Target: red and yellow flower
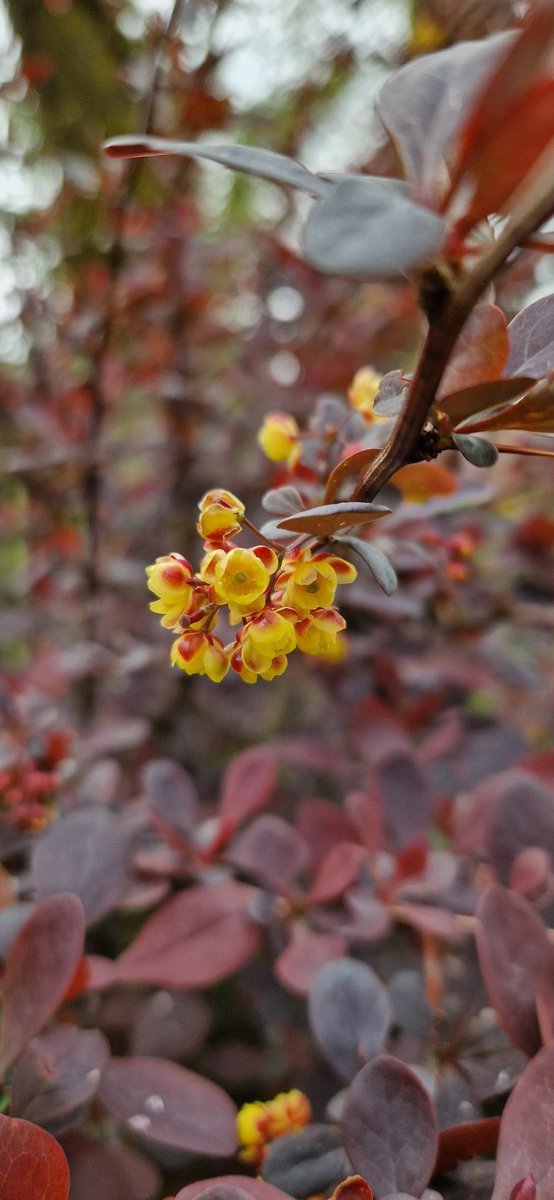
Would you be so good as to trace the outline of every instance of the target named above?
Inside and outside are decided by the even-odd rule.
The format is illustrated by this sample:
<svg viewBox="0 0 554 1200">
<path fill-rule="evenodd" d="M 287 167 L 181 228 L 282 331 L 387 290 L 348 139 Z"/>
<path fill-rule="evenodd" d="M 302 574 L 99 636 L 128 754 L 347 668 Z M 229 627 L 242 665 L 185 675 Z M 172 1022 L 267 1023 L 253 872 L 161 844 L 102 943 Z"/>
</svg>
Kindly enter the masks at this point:
<svg viewBox="0 0 554 1200">
<path fill-rule="evenodd" d="M 208 542 L 218 542 L 231 538 L 241 530 L 241 522 L 245 512 L 245 506 L 233 493 L 222 489 L 213 489 L 206 493 L 199 504 L 200 516 L 197 525 L 198 532 Z"/>
<path fill-rule="evenodd" d="M 229 658 L 220 639 L 206 630 L 196 630 L 192 629 L 183 633 L 173 644 L 171 652 L 171 664 L 179 667 L 189 675 L 206 675 L 214 682 L 220 682 L 226 675 L 229 665 Z"/>
<path fill-rule="evenodd" d="M 336 608 L 319 608 L 312 611 L 295 624 L 298 649 L 309 655 L 323 655 L 331 658 L 335 650 L 337 635 L 346 628 L 346 622 Z"/>
<path fill-rule="evenodd" d="M 277 610 L 266 607 L 258 614 L 252 617 L 238 633 L 235 645 L 231 650 L 230 661 L 233 668 L 245 682 L 255 683 L 258 676 L 268 680 L 283 673 L 287 666 L 287 655 L 295 649 L 297 643 L 294 623 L 295 613 Z"/>
<path fill-rule="evenodd" d="M 284 555 L 281 571 L 276 581 L 276 592 L 281 595 L 281 604 L 305 612 L 309 612 L 317 608 L 328 608 L 333 604 L 336 588 L 339 583 L 351 583 L 357 578 L 357 572 L 354 566 L 345 560 L 331 554 L 323 552 L 313 555 L 309 549 L 298 548 Z"/>
<path fill-rule="evenodd" d="M 165 628 L 174 628 L 182 614 L 192 611 L 197 605 L 197 586 L 194 580 L 192 566 L 184 557 L 176 553 L 159 557 L 155 563 L 146 568 L 149 590 L 160 598 L 150 604 L 151 611 L 163 615 L 161 623 Z"/>
<path fill-rule="evenodd" d="M 277 570 L 278 558 L 274 551 L 265 546 L 258 546 L 252 549 L 234 548 L 228 551 L 217 549 L 210 551 L 203 560 L 200 573 L 203 580 L 210 585 L 210 595 L 214 602 L 220 605 L 225 604 L 229 606 L 232 623 L 263 608 L 271 575 Z"/>
<path fill-rule="evenodd" d="M 293 1089 L 287 1093 L 280 1093 L 272 1100 L 265 1102 L 257 1101 L 243 1105 L 237 1116 L 237 1135 L 240 1146 L 239 1155 L 240 1160 L 260 1167 L 264 1159 L 267 1145 L 278 1137 L 300 1131 L 311 1121 L 312 1113 L 309 1099 L 298 1089 Z"/>
</svg>

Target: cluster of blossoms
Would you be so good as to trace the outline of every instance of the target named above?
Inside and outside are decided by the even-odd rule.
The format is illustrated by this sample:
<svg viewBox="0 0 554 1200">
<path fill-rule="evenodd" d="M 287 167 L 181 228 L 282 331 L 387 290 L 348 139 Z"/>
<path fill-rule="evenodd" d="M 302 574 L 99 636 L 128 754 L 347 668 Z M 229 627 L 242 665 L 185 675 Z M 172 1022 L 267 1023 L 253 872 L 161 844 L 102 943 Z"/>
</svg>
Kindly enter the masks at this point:
<svg viewBox="0 0 554 1200">
<path fill-rule="evenodd" d="M 312 1113 L 308 1098 L 297 1088 L 285 1093 L 280 1093 L 273 1100 L 265 1102 L 257 1101 L 243 1105 L 237 1116 L 237 1133 L 240 1146 L 239 1159 L 258 1167 L 263 1163 L 267 1145 L 278 1137 L 300 1131 L 311 1121 Z"/>
<path fill-rule="evenodd" d="M 258 678 L 270 680 L 286 671 L 289 654 L 297 648 L 309 655 L 332 656 L 339 632 L 345 628 L 345 621 L 333 603 L 337 584 L 352 582 L 358 573 L 350 563 L 330 553 L 297 546 L 280 553 L 265 544 L 247 550 L 232 544 L 245 516 L 244 504 L 228 491 L 212 490 L 202 498 L 197 530 L 204 539 L 205 554 L 196 575 L 188 561 L 177 553 L 166 555 L 147 568 L 148 587 L 158 598 L 149 607 L 162 616 L 162 626 L 179 632 L 171 650 L 171 662 L 190 674 L 205 674 L 216 683 L 222 680 L 230 667 L 247 683 L 255 683 Z M 227 645 L 213 632 L 223 608 L 231 624 L 241 626 L 233 642 Z"/>
</svg>

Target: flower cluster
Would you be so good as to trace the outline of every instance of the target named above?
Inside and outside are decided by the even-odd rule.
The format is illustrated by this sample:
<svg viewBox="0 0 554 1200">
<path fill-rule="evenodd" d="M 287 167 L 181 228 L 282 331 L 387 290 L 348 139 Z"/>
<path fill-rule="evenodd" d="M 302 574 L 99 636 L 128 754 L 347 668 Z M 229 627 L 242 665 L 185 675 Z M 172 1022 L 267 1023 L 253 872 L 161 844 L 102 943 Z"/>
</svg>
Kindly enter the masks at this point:
<svg viewBox="0 0 554 1200">
<path fill-rule="evenodd" d="M 279 553 L 266 544 L 247 549 L 232 543 L 245 517 L 244 505 L 229 491 L 212 490 L 202 498 L 197 530 L 204 539 L 204 555 L 197 573 L 186 559 L 176 552 L 162 557 L 146 569 L 149 589 L 158 597 L 149 607 L 161 617 L 161 625 L 178 633 L 171 650 L 171 662 L 189 674 L 207 675 L 214 683 L 222 680 L 230 668 L 251 685 L 259 679 L 270 680 L 286 671 L 289 654 L 297 648 L 306 654 L 338 659 L 337 636 L 345 627 L 345 620 L 334 605 L 336 586 L 354 581 L 357 572 L 351 564 L 334 554 L 297 545 Z M 230 624 L 240 626 L 234 640 L 226 646 L 213 630 L 223 609 Z"/>
<path fill-rule="evenodd" d="M 243 1105 L 237 1116 L 237 1133 L 240 1146 L 239 1159 L 258 1167 L 263 1163 L 267 1145 L 278 1137 L 299 1131 L 309 1123 L 312 1116 L 311 1108 L 308 1098 L 297 1088 L 285 1093 L 280 1093 L 273 1100 L 265 1102 L 257 1101 Z"/>
</svg>

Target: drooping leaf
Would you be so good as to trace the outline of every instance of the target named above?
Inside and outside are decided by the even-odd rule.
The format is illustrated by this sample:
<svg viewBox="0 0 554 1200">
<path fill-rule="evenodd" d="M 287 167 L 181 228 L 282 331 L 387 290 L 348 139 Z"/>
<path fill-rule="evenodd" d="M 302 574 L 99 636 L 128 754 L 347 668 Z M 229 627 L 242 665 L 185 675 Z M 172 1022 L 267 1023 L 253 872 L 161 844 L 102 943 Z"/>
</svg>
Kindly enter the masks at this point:
<svg viewBox="0 0 554 1200">
<path fill-rule="evenodd" d="M 109 1045 L 100 1030 L 84 1030 L 68 1025 L 56 1025 L 33 1040 L 19 1059 L 12 1074 L 10 1097 L 10 1114 L 22 1117 L 46 1128 L 56 1136 L 77 1121 L 98 1089 L 102 1072 L 109 1059 Z"/>
<path fill-rule="evenodd" d="M 327 481 L 324 498 L 326 502 L 332 502 L 339 488 L 344 480 L 352 476 L 359 476 L 364 470 L 379 454 L 379 449 L 364 449 L 353 453 L 342 459 L 330 473 Z"/>
<path fill-rule="evenodd" d="M 352 1172 L 342 1144 L 339 1131 L 330 1125 L 314 1124 L 297 1133 L 278 1138 L 269 1145 L 262 1168 L 262 1178 L 279 1188 L 290 1193 L 299 1200 L 321 1193 L 327 1193 Z"/>
<path fill-rule="evenodd" d="M 274 969 L 276 977 L 283 986 L 296 995 L 307 996 L 316 977 L 325 965 L 340 960 L 346 952 L 346 940 L 339 934 L 320 932 L 298 922 L 293 922 L 289 943 L 276 961 Z"/>
<path fill-rule="evenodd" d="M 436 462 L 419 462 L 408 464 L 402 467 L 391 477 L 390 481 L 401 493 L 404 500 L 417 504 L 423 503 L 433 496 L 440 496 L 449 495 L 457 490 L 457 481 L 451 472 Z"/>
<path fill-rule="evenodd" d="M 169 1061 L 152 1057 L 113 1059 L 104 1073 L 99 1091 L 102 1102 L 113 1116 L 142 1137 L 199 1154 L 222 1156 L 233 1154 L 236 1144 L 236 1108 L 228 1095 L 219 1087 L 204 1077 Z"/>
<path fill-rule="evenodd" d="M 466 423 L 463 432 L 487 432 L 508 429 L 519 429 L 532 433 L 554 433 L 554 382 L 550 376 L 536 384 L 520 399 L 498 410 L 487 416 L 486 414 L 474 421 Z"/>
<path fill-rule="evenodd" d="M 370 1180 L 377 1200 L 394 1191 L 403 1191 L 420 1196 L 432 1173 L 437 1153 L 438 1135 L 436 1120 L 429 1095 L 415 1074 L 401 1061 L 388 1055 L 383 1055 L 366 1064 L 354 1079 L 348 1090 L 343 1116 L 343 1125 L 345 1149 L 355 1170 Z"/>
<path fill-rule="evenodd" d="M 186 843 L 192 838 L 198 814 L 198 800 L 195 786 L 190 776 L 181 765 L 169 759 L 158 759 L 148 763 L 143 773 L 143 784 L 155 820 L 164 829 Z"/>
<path fill-rule="evenodd" d="M 227 857 L 240 871 L 252 876 L 271 890 L 281 894 L 287 894 L 295 878 L 309 862 L 309 848 L 300 835 L 286 820 L 274 814 L 263 814 L 254 821 L 234 840 L 227 853 Z"/>
<path fill-rule="evenodd" d="M 536 1011 L 536 1000 L 538 985 L 543 974 L 554 960 L 554 949 L 550 946 L 543 923 L 526 900 L 495 883 L 487 890 L 478 907 L 476 940 L 482 974 L 489 997 L 503 1027 L 517 1047 L 532 1056 L 542 1044 Z"/>
<path fill-rule="evenodd" d="M 463 230 L 468 229 L 489 213 L 505 211 L 505 206 L 554 135 L 554 84 L 551 77 L 551 56 L 554 39 L 554 15 L 550 3 L 538 3 L 529 10 L 525 27 L 508 48 L 489 77 L 465 121 L 450 155 L 450 186 L 444 199 L 443 210 L 458 198 L 462 213 Z"/>
<path fill-rule="evenodd" d="M 370 543 L 352 536 L 347 536 L 339 539 L 351 547 L 362 560 L 369 569 L 379 587 L 388 595 L 392 595 L 398 586 L 398 580 L 394 569 L 390 561 L 384 553 L 375 546 Z"/>
<path fill-rule="evenodd" d="M 20 930 L 12 945 L 6 962 L 3 981 L 2 1027 L 0 1045 L 0 1076 L 4 1074 L 34 1035 L 40 1031 L 56 1011 L 72 981 L 82 956 L 84 935 L 84 916 L 81 903 L 75 895 L 60 894 L 46 899 L 38 904 Z"/>
<path fill-rule="evenodd" d="M 479 303 L 473 310 L 458 338 L 439 387 L 437 397 L 439 404 L 442 397 L 468 387 L 496 380 L 502 375 L 508 356 L 510 347 L 507 320 L 501 309 L 490 303 Z"/>
<path fill-rule="evenodd" d="M 492 408 L 496 408 L 526 392 L 536 381 L 532 376 L 518 376 L 514 378 L 498 379 L 468 387 L 441 397 L 437 407 L 448 416 L 450 427 L 453 429 L 477 414 Z"/>
<path fill-rule="evenodd" d="M 135 940 L 113 965 L 114 975 L 118 980 L 179 988 L 206 987 L 235 971 L 254 954 L 260 944 L 261 930 L 248 915 L 248 907 L 255 889 L 231 880 L 212 887 L 200 885 L 188 889 L 175 896 L 146 921 Z"/>
<path fill-rule="evenodd" d="M 26 1120 L 0 1115 L 0 1194 L 3 1200 L 69 1200 L 69 1169 L 63 1150 L 54 1138 L 44 1130 Z"/>
<path fill-rule="evenodd" d="M 223 835 L 227 837 L 248 818 L 268 804 L 274 791 L 277 774 L 277 760 L 274 752 L 266 746 L 254 746 L 233 757 L 226 770 L 223 780 L 220 802 L 220 812 L 221 828 L 218 839 Z"/>
<path fill-rule="evenodd" d="M 514 35 L 503 33 L 482 41 L 462 43 L 408 63 L 389 78 L 379 93 L 377 108 L 384 125 L 392 137 L 402 158 L 416 198 L 432 206 L 439 202 L 444 176 L 440 169 L 449 152 L 470 103 L 479 92 L 494 66 L 514 41 Z"/>
<path fill-rule="evenodd" d="M 464 458 L 473 465 L 480 468 L 487 468 L 493 466 L 498 458 L 498 451 L 495 445 L 482 438 L 460 433 L 453 433 L 452 438 L 454 445 Z"/>
<path fill-rule="evenodd" d="M 317 197 L 323 197 L 332 190 L 333 184 L 321 177 L 313 174 L 300 163 L 289 157 L 263 148 L 243 145 L 209 145 L 141 135 L 134 137 L 130 135 L 110 139 L 104 146 L 104 150 L 112 158 L 131 158 L 172 154 L 212 161 L 229 168 L 273 182 L 288 185 Z"/>
<path fill-rule="evenodd" d="M 82 902 L 88 924 L 94 923 L 116 906 L 122 895 L 125 884 L 128 850 L 127 839 L 121 823 L 114 813 L 96 807 L 69 814 L 57 823 L 37 842 L 33 855 L 31 869 L 33 884 L 39 899 L 63 891 L 75 893 Z"/>
<path fill-rule="evenodd" d="M 541 378 L 554 368 L 554 295 L 550 294 L 523 308 L 512 321 L 508 328 L 510 343 L 510 352 L 506 367 L 506 374 L 530 375 Z"/>
<path fill-rule="evenodd" d="M 350 1081 L 361 1067 L 381 1050 L 391 1020 L 392 1012 L 387 990 L 374 971 L 366 964 L 350 958 L 345 958 L 326 966 L 320 971 L 310 991 L 309 1004 L 309 1017 L 312 1030 L 322 1050 L 342 1079 Z"/>
<path fill-rule="evenodd" d="M 442 220 L 434 213 L 408 200 L 403 185 L 394 180 L 365 176 L 346 178 L 336 184 L 332 191 L 313 207 L 303 232 L 302 253 L 309 265 L 327 274 L 357 277 L 389 277 L 397 272 L 406 272 L 435 256 L 444 236 L 445 228 Z"/>
<path fill-rule="evenodd" d="M 391 509 L 381 505 L 351 501 L 332 504 L 327 504 L 303 511 L 296 516 L 289 517 L 279 522 L 279 528 L 291 531 L 295 533 L 307 533 L 317 537 L 325 537 L 340 529 L 368 523 L 390 514 Z"/>
<path fill-rule="evenodd" d="M 536 1200 L 551 1200 L 554 1190 L 554 1160 L 552 1156 L 552 1127 L 554 1119 L 554 1042 L 541 1049 L 525 1069 L 508 1100 L 502 1116 L 497 1157 L 497 1171 L 492 1200 L 509 1200 L 516 1181 L 520 1184 L 530 1174 L 536 1185 Z"/>
</svg>

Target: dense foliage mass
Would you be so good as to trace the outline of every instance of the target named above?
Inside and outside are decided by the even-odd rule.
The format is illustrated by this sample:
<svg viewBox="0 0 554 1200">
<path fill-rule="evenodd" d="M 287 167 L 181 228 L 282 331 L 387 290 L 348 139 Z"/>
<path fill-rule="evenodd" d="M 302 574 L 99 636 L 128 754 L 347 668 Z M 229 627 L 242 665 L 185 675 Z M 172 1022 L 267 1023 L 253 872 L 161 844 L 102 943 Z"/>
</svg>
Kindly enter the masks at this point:
<svg viewBox="0 0 554 1200">
<path fill-rule="evenodd" d="M 550 1200 L 554 1192 L 554 692 L 552 687 L 554 310 L 552 280 L 554 5 L 427 0 L 410 8 L 342 0 L 274 6 L 175 2 L 166 22 L 123 0 L 12 0 L 6 15 L 7 68 L 0 102 L 10 136 L 0 250 L 7 261 L 1 414 L 2 728 L 0 739 L 0 1192 L 3 1200 L 381 1200 Z"/>
</svg>

